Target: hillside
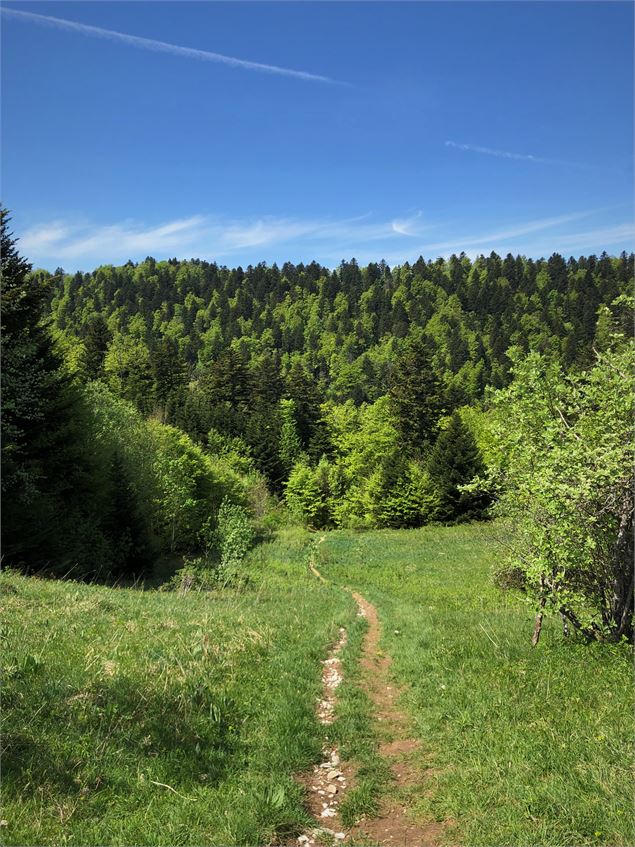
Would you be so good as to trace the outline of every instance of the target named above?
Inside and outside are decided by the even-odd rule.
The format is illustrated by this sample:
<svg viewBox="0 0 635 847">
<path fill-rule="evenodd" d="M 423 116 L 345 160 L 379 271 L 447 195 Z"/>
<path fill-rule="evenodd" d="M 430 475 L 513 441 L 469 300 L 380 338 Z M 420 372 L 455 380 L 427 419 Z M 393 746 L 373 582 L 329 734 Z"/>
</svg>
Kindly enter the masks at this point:
<svg viewBox="0 0 635 847">
<path fill-rule="evenodd" d="M 434 833 L 434 843 L 497 845 L 503 843 L 626 845 L 633 842 L 628 766 L 633 728 L 629 648 L 562 643 L 556 622 L 545 630 L 540 650 L 532 650 L 526 635 L 532 609 L 492 587 L 489 577 L 500 528 L 479 526 L 358 535 L 340 531 L 326 536 L 313 558 L 328 583 L 322 583 L 306 568 L 315 542 L 302 532 L 283 533 L 278 541 L 255 549 L 245 565 L 252 586 L 218 593 L 168 593 L 45 581 L 6 573 L 2 576 L 4 660 L 3 844 L 289 844 L 316 826 L 305 806 L 311 783 L 296 779 L 322 760 L 324 744 L 336 744 L 351 786 L 340 791 L 338 811 L 345 833 L 380 832 L 375 823 L 398 805 L 411 831 Z M 352 586 L 377 607 L 381 629 L 378 657 L 392 657 L 387 682 L 402 692 L 397 704 L 413 741 L 405 748 L 386 745 L 396 718 L 381 722 L 364 667 L 378 658 L 359 654 L 366 624 L 344 586 Z M 321 661 L 338 638 L 338 627 L 346 628 L 342 683 L 336 693 L 335 724 L 321 726 L 313 710 L 320 693 Z"/>
</svg>

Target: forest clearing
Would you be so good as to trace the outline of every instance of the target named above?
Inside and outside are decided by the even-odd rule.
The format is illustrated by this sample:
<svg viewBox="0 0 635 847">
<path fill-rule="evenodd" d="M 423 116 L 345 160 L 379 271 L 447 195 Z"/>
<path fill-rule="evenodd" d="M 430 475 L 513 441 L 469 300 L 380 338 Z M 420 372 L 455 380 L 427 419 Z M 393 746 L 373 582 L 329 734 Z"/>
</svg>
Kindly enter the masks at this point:
<svg viewBox="0 0 635 847">
<path fill-rule="evenodd" d="M 632 665 L 628 645 L 566 643 L 556 621 L 547 623 L 538 649 L 531 648 L 532 610 L 490 584 L 500 525 L 470 526 L 366 533 L 332 532 L 316 547 L 317 536 L 292 528 L 253 550 L 248 559 L 249 589 L 177 593 L 40 580 L 5 572 L 2 578 L 6 738 L 12 739 L 3 756 L 4 844 L 302 844 L 321 825 L 354 844 L 631 844 L 633 839 L 630 799 L 630 752 L 633 729 Z M 309 782 L 300 778 L 322 762 L 325 745 L 336 745 L 348 786 L 340 794 L 336 831 L 330 818 L 313 819 Z M 333 724 L 321 724 L 315 710 L 321 695 L 323 661 L 340 638 L 340 626 L 347 630 Z M 379 629 L 363 647 L 373 615 L 362 615 L 346 587 L 360 594 L 377 610 Z M 400 693 L 396 699 L 377 703 L 377 673 Z M 396 840 L 375 822 L 402 825 Z M 326 581 L 321 583 L 308 569 L 312 559 Z"/>
<path fill-rule="evenodd" d="M 0 202 L 0 446 L 1 846 L 25 847 L 632 847 L 635 719 L 635 203 L 633 198 L 635 6 L 632 2 L 400 2 L 0 0 L 3 196 Z"/>
</svg>

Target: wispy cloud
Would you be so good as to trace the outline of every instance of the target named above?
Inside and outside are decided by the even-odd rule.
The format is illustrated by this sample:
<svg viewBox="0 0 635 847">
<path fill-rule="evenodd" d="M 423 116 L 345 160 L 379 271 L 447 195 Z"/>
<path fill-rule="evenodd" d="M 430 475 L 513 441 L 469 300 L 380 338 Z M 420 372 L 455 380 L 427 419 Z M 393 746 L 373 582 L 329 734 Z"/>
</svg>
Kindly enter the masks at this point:
<svg viewBox="0 0 635 847">
<path fill-rule="evenodd" d="M 430 228 L 431 227 L 421 227 L 418 223 L 422 218 L 422 212 L 420 211 L 408 218 L 396 219 L 392 220 L 392 228 L 394 232 L 401 235 L 414 237 L 420 235 L 423 230 Z"/>
<path fill-rule="evenodd" d="M 470 248 L 507 242 L 511 239 L 516 239 L 538 231 L 552 229 L 594 214 L 595 209 L 581 212 L 533 220 L 502 230 L 498 230 L 485 234 L 465 234 L 448 241 L 424 245 L 423 250 L 429 253 L 439 250 L 466 250 Z"/>
<path fill-rule="evenodd" d="M 67 31 L 75 32 L 85 35 L 122 43 L 148 51 L 166 53 L 176 56 L 207 62 L 219 63 L 242 69 L 292 77 L 308 81 L 339 84 L 346 84 L 322 75 L 284 67 L 251 61 L 209 51 L 186 47 L 148 38 L 132 35 L 60 18 L 3 7 L 1 10 L 3 14 L 26 21 Z"/>
<path fill-rule="evenodd" d="M 488 155 L 501 158 L 551 164 L 556 162 L 556 160 L 549 159 L 528 154 L 523 154 L 473 145 L 458 143 L 451 141 L 446 141 L 445 146 L 460 150 Z"/>
<path fill-rule="evenodd" d="M 213 259 L 231 256 L 239 251 L 300 243 L 317 245 L 326 243 L 333 245 L 365 244 L 395 238 L 394 224 L 390 222 L 372 222 L 367 215 L 344 219 L 304 219 L 270 216 L 245 220 L 225 220 L 197 215 L 149 227 L 131 220 L 103 226 L 87 223 L 75 223 L 59 220 L 33 227 L 24 232 L 20 239 L 21 249 L 37 262 L 46 260 L 48 264 L 70 262 L 74 265 L 78 262 L 92 263 L 125 261 L 151 254 L 158 256 L 196 257 Z"/>
<path fill-rule="evenodd" d="M 503 159 L 523 161 L 539 164 L 555 165 L 592 170 L 597 169 L 598 166 L 580 162 L 536 156 L 532 154 L 519 153 L 475 145 L 459 143 L 449 140 L 445 142 L 445 146 L 462 151 L 486 155 Z M 613 168 L 602 168 L 606 170 L 617 170 Z"/>
<path fill-rule="evenodd" d="M 464 252 L 473 256 L 490 251 L 520 253 L 533 256 L 547 255 L 553 252 L 597 252 L 615 245 L 632 250 L 635 234 L 633 223 L 621 223 L 572 232 L 569 224 L 604 211 L 596 209 L 521 222 L 509 227 L 454 235 L 442 241 L 424 244 L 420 234 L 433 225 L 421 225 L 422 214 L 376 221 L 369 215 L 340 219 L 269 216 L 241 220 L 195 215 L 149 225 L 130 220 L 104 225 L 58 219 L 35 226 L 21 234 L 20 251 L 37 265 L 50 268 L 61 266 L 71 270 L 94 267 L 105 262 L 116 264 L 152 255 L 159 259 L 175 256 L 181 259 L 193 257 L 232 263 L 315 259 L 331 266 L 343 258 L 355 256 L 359 261 L 376 261 L 383 258 L 393 265 L 422 256 L 429 258 Z M 528 239 L 540 232 L 541 243 Z"/>
<path fill-rule="evenodd" d="M 632 221 L 611 226 L 567 234 L 558 239 L 558 252 L 565 253 L 581 250 L 585 251 L 591 248 L 596 249 L 607 249 L 616 244 L 622 245 L 629 251 L 635 250 L 635 225 Z M 552 250 L 547 244 L 530 245 L 531 255 L 537 256 L 546 255 Z"/>
</svg>

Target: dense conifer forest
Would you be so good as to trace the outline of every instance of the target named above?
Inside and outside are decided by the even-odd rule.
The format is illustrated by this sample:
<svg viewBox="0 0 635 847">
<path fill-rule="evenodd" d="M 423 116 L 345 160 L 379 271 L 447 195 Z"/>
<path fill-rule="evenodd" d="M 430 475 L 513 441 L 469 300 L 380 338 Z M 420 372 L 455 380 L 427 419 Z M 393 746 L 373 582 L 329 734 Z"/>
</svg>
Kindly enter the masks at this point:
<svg viewBox="0 0 635 847">
<path fill-rule="evenodd" d="M 391 268 L 384 262 L 361 267 L 352 259 L 332 271 L 315 263 L 229 268 L 197 260 L 145 261 L 72 274 L 34 270 L 19 253 L 3 212 L 3 438 L 5 510 L 5 555 L 10 563 L 77 576 L 126 577 L 142 575 L 158 559 L 196 555 L 195 565 L 223 561 L 221 514 L 240 524 L 272 525 L 281 506 L 310 528 L 401 528 L 484 519 L 499 513 L 511 515 L 525 488 L 525 514 L 542 503 L 540 462 L 598 407 L 597 395 L 615 390 L 610 375 L 628 366 L 634 255 L 531 259 L 520 256 L 454 256 Z M 580 486 L 600 471 L 586 459 L 614 439 L 614 468 L 601 501 L 568 502 L 572 538 L 591 514 L 588 530 L 594 545 L 599 531 L 621 565 L 608 564 L 608 583 L 621 567 L 619 599 L 604 609 L 604 624 L 619 635 L 631 627 L 624 616 L 633 599 L 625 572 L 624 521 L 632 521 L 626 466 L 629 425 L 628 400 L 622 408 L 606 408 L 603 423 L 584 435 L 586 453 L 577 457 L 574 439 L 565 452 Z M 538 571 L 523 574 L 540 597 L 557 596 L 564 582 L 545 577 L 544 568 L 552 568 L 564 517 L 553 516 L 552 547 L 544 551 L 534 538 Z M 553 424 L 562 427 L 542 444 L 539 432 Z M 527 455 L 517 445 L 524 426 Z M 569 496 L 564 488 L 556 494 L 561 506 Z M 534 514 L 535 532 L 545 522 Z M 574 625 L 593 631 L 577 617 Z"/>
</svg>

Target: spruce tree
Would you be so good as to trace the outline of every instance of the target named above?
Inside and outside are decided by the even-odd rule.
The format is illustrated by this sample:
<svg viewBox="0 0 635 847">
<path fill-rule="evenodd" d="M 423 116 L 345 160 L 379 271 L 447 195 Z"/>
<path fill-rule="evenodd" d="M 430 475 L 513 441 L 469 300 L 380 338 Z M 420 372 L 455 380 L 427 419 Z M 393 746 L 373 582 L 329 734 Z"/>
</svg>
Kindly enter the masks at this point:
<svg viewBox="0 0 635 847">
<path fill-rule="evenodd" d="M 41 320 L 46 293 L 41 278 L 29 276 L 31 264 L 19 255 L 15 239 L 8 229 L 10 219 L 6 210 L 0 209 L 1 289 L 2 485 L 3 553 L 6 561 L 32 569 L 57 566 L 63 569 L 73 558 L 73 550 L 89 521 L 87 516 L 90 500 L 90 468 L 84 446 L 83 413 L 80 396 L 63 369 L 47 328 Z"/>
<path fill-rule="evenodd" d="M 103 375 L 103 367 L 105 358 L 112 335 L 102 315 L 97 313 L 87 325 L 84 337 L 84 346 L 83 363 L 86 374 L 89 379 L 100 379 Z"/>
<path fill-rule="evenodd" d="M 311 453 L 311 444 L 314 438 L 320 435 L 319 431 L 319 423 L 321 416 L 320 406 L 323 399 L 316 380 L 310 375 L 299 359 L 295 359 L 285 380 L 286 397 L 294 402 L 295 416 L 299 438 L 303 449 Z"/>
<path fill-rule="evenodd" d="M 411 452 L 420 452 L 433 441 L 437 431 L 438 421 L 443 409 L 443 395 L 441 385 L 432 363 L 428 344 L 422 338 L 412 338 L 407 341 L 400 355 L 396 358 L 390 380 L 389 396 L 396 424 L 407 448 Z"/>
<path fill-rule="evenodd" d="M 484 518 L 491 499 L 482 492 L 461 491 L 459 487 L 469 483 L 483 472 L 484 468 L 480 452 L 470 430 L 463 422 L 459 413 L 454 411 L 447 428 L 440 433 L 430 455 L 428 463 L 428 473 L 438 501 L 433 518 L 448 523 L 480 519 Z"/>
</svg>

